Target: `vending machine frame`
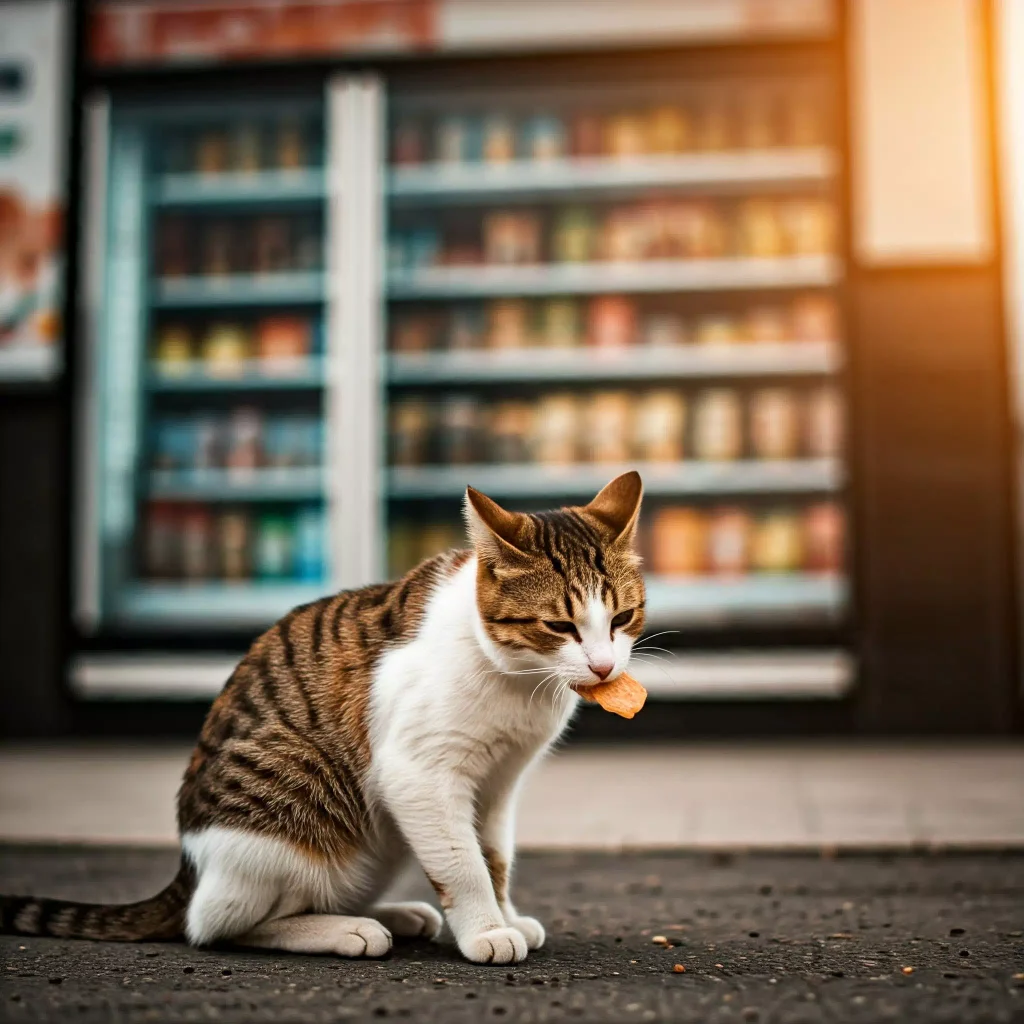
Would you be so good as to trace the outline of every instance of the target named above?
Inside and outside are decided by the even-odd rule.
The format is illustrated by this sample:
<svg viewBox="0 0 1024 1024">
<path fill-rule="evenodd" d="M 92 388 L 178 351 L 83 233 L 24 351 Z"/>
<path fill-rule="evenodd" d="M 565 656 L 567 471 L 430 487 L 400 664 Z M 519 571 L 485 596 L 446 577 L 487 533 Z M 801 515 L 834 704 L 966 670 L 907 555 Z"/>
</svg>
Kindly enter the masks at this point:
<svg viewBox="0 0 1024 1024">
<path fill-rule="evenodd" d="M 384 566 L 382 528 L 385 518 L 383 311 L 386 301 L 383 273 L 386 165 L 383 136 L 389 83 L 410 76 L 428 79 L 483 65 L 477 57 L 437 57 L 374 68 L 306 73 L 323 82 L 328 149 L 326 163 L 327 267 L 325 296 L 329 361 L 326 395 L 332 588 L 347 588 L 379 579 Z M 200 697 L 214 693 L 227 674 L 246 633 L 243 629 L 107 631 L 99 599 L 98 390 L 101 320 L 106 269 L 96 258 L 83 258 L 80 300 L 82 319 L 77 431 L 75 619 L 79 649 L 71 664 L 72 687 L 81 697 L 132 696 Z M 647 681 L 654 695 L 672 699 L 838 699 L 848 694 L 856 674 L 851 650 L 857 600 L 855 557 L 848 554 L 846 613 L 833 626 L 690 629 Z M 105 251 L 110 109 L 122 100 L 117 87 L 94 91 L 86 101 L 83 254 Z M 593 73 L 602 60 L 636 61 L 637 53 L 503 57 L 489 76 L 492 81 L 526 73 L 540 62 L 568 67 L 574 75 Z M 841 47 L 833 40 L 816 38 L 808 43 L 756 43 L 777 53 L 824 46 L 837 61 Z M 856 537 L 852 459 L 847 458 L 839 497 L 845 500 L 851 535 Z M 840 267 L 848 265 L 848 216 L 845 192 L 840 190 Z M 838 188 L 845 191 L 846 141 L 842 133 L 836 146 Z M 170 73 L 161 73 L 148 91 L 171 106 L 175 100 L 161 95 Z M 236 86 L 254 80 L 251 72 L 241 67 L 231 73 Z M 669 62 L 679 50 L 645 53 L 643 58 Z M 696 54 L 712 65 L 723 48 L 711 47 Z M 837 379 L 852 406 L 845 364 Z M 849 326 L 843 344 L 844 365 L 850 358 Z M 750 47 L 742 43 L 724 50 L 743 53 Z M 291 76 L 283 69 L 276 77 L 285 85 Z M 834 78 L 842 89 L 842 68 L 838 66 Z M 842 280 L 835 292 L 845 306 Z M 211 77 L 210 72 L 191 72 L 191 78 Z M 359 138 L 363 144 L 348 146 L 348 138 Z"/>
<path fill-rule="evenodd" d="M 137 402 L 140 352 L 139 302 L 125 310 L 139 266 L 120 267 L 94 255 L 108 252 L 107 232 L 121 227 L 111 207 L 111 107 L 124 106 L 141 118 L 177 114 L 198 96 L 122 97 L 117 90 L 98 90 L 85 99 L 85 111 L 79 340 L 73 463 L 75 467 L 73 609 L 76 649 L 69 671 L 74 692 L 83 697 L 166 697 L 188 699 L 215 694 L 256 629 L 265 628 L 288 607 L 271 612 L 239 590 L 226 611 L 215 601 L 204 607 L 202 587 L 195 590 L 193 607 L 187 607 L 188 591 L 178 593 L 162 620 L 159 599 L 133 622 L 117 615 L 106 592 L 102 549 L 104 525 L 105 447 L 115 431 L 138 438 L 138 418 L 130 408 Z M 293 605 L 328 591 L 360 586 L 376 578 L 379 510 L 375 497 L 379 446 L 379 396 L 372 338 L 378 330 L 379 264 L 365 240 L 377 237 L 380 208 L 376 148 L 364 144 L 379 123 L 380 88 L 373 75 L 341 73 L 327 76 L 322 85 L 326 146 L 323 180 L 325 263 L 322 298 L 325 326 L 323 409 L 325 428 L 324 500 L 327 511 L 329 577 L 320 588 L 296 587 Z M 121 179 L 114 201 L 126 207 L 126 220 L 138 229 L 140 198 Z M 116 468 L 129 495 L 136 452 L 125 448 Z M 141 252 L 146 240 L 134 237 L 128 248 Z M 127 409 L 113 410 L 102 403 L 112 398 Z M 112 347 L 123 349 L 120 360 L 106 358 Z M 276 93 L 287 103 L 288 81 Z M 129 145 L 132 137 L 120 134 L 119 145 Z M 111 294 L 117 295 L 120 308 L 112 309 Z"/>
</svg>

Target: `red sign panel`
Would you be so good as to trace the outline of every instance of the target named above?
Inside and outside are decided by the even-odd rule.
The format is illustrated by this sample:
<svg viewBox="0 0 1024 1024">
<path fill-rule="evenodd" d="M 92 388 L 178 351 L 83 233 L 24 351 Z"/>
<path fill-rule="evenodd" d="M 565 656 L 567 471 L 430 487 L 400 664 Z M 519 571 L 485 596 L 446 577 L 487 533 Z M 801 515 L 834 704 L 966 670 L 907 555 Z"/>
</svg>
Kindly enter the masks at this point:
<svg viewBox="0 0 1024 1024">
<path fill-rule="evenodd" d="M 100 2 L 91 13 L 89 48 L 92 63 L 101 66 L 191 64 L 313 57 L 366 52 L 396 52 L 431 48 L 436 42 L 436 0 L 321 0 L 317 2 L 289 2 L 282 0 L 211 0 L 205 3 L 152 0 L 128 2 Z"/>
</svg>

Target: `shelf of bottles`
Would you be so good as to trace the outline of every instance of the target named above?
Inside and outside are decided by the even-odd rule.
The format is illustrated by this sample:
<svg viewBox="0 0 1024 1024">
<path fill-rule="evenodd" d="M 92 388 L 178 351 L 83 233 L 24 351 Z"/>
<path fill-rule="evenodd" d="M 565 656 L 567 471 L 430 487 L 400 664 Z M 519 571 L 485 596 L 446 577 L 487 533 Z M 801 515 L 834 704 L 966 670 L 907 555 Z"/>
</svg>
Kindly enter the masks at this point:
<svg viewBox="0 0 1024 1024">
<path fill-rule="evenodd" d="M 645 479 L 646 501 L 640 543 L 648 573 L 650 619 L 660 624 L 836 620 L 845 605 L 844 408 L 836 377 L 842 366 L 842 325 L 835 289 L 843 274 L 838 235 L 838 159 L 829 74 L 806 70 L 784 76 L 731 78 L 532 93 L 509 90 L 476 96 L 392 96 L 389 127 L 386 378 L 389 390 L 388 549 L 392 575 L 440 549 L 463 542 L 458 505 L 467 482 L 517 510 L 584 502 L 616 473 L 636 466 Z"/>
<path fill-rule="evenodd" d="M 291 109 L 271 107 L 136 120 L 143 154 L 142 213 L 138 260 L 143 266 L 139 317 L 139 396 L 134 481 L 135 527 L 113 603 L 118 620 L 150 626 L 251 627 L 268 624 L 292 605 L 322 594 L 327 579 L 324 439 L 325 371 L 323 251 L 324 225 L 323 114 L 318 104 Z"/>
</svg>

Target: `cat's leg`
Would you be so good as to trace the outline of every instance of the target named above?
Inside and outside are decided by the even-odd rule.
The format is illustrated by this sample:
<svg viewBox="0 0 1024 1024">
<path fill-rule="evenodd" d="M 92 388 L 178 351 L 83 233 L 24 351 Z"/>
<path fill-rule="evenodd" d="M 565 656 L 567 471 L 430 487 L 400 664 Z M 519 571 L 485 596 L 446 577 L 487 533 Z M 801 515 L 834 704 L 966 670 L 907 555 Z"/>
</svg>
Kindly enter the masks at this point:
<svg viewBox="0 0 1024 1024">
<path fill-rule="evenodd" d="M 507 772 L 493 782 L 489 790 L 482 795 L 478 828 L 481 846 L 496 898 L 506 924 L 522 932 L 529 948 L 534 949 L 541 947 L 545 940 L 545 931 L 541 923 L 534 918 L 519 914 L 510 899 L 509 888 L 514 855 L 515 810 L 522 764 L 508 766 Z"/>
<path fill-rule="evenodd" d="M 391 933 L 380 922 L 350 913 L 363 904 L 368 890 L 381 891 L 388 878 L 374 862 L 359 858 L 335 871 L 279 839 L 214 826 L 197 833 L 185 833 L 181 839 L 184 851 L 196 869 L 198 880 L 186 914 L 186 933 L 191 943 L 201 945 L 225 941 L 243 945 L 310 953 L 330 953 L 346 956 L 383 956 L 392 947 Z M 321 910 L 349 910 L 349 913 L 308 913 L 311 906 Z"/>
<path fill-rule="evenodd" d="M 458 946 L 465 957 L 474 962 L 503 964 L 522 961 L 528 952 L 523 933 L 506 925 L 495 895 L 475 828 L 475 801 L 469 780 L 462 775 L 392 757 L 382 758 L 381 783 L 385 799 L 394 818 L 437 893 Z"/>
<path fill-rule="evenodd" d="M 383 957 L 392 948 L 392 935 L 382 923 L 371 918 L 326 914 L 300 914 L 265 921 L 247 932 L 233 939 L 234 944 L 308 954 L 331 954 L 349 957 Z"/>
<path fill-rule="evenodd" d="M 201 872 L 186 913 L 186 937 L 192 945 L 208 945 L 216 942 L 233 939 L 236 935 L 246 932 L 275 912 L 275 908 L 280 899 L 280 887 L 274 878 L 247 877 L 232 871 L 210 866 Z"/>
<path fill-rule="evenodd" d="M 185 931 L 188 941 L 195 946 L 230 940 L 248 931 L 267 918 L 296 911 L 286 906 L 289 896 L 286 875 L 279 868 L 281 844 L 275 840 L 246 834 L 230 829 L 211 827 L 198 832 L 182 834 L 183 851 L 195 869 L 197 880 L 186 911 Z"/>
<path fill-rule="evenodd" d="M 440 913 L 428 903 L 417 901 L 378 904 L 372 908 L 372 913 L 394 936 L 411 938 L 422 937 L 434 940 L 443 928 L 443 919 Z"/>
<path fill-rule="evenodd" d="M 435 939 L 441 930 L 445 921 L 440 913 L 428 903 L 417 901 L 375 902 L 393 883 L 395 878 L 409 863 L 409 849 L 403 837 L 389 821 L 378 822 L 376 829 L 377 844 L 373 870 L 374 884 L 370 891 L 364 891 L 362 900 L 347 907 L 331 906 L 322 909 L 341 912 L 350 911 L 355 907 L 370 908 L 367 913 L 380 922 L 396 937 Z"/>
</svg>

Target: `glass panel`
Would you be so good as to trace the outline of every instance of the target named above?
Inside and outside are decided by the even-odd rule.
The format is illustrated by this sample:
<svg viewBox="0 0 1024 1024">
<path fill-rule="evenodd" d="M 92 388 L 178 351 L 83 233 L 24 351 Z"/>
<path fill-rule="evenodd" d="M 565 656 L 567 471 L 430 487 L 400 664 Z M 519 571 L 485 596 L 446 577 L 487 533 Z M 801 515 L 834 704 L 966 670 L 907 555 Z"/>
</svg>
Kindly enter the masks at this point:
<svg viewBox="0 0 1024 1024">
<path fill-rule="evenodd" d="M 103 337 L 103 513 L 105 609 L 117 623 L 145 627 L 249 627 L 269 623 L 294 604 L 321 594 L 329 577 L 325 518 L 323 253 L 324 245 L 323 117 L 319 103 L 273 101 L 230 108 L 164 107 L 115 111 L 111 146 L 107 291 Z"/>
<path fill-rule="evenodd" d="M 617 472 L 639 468 L 647 495 L 640 542 L 648 571 L 651 624 L 834 621 L 845 608 L 844 406 L 836 375 L 842 365 L 842 326 L 837 287 L 842 275 L 832 77 L 820 71 L 796 73 L 610 86 L 597 83 L 532 92 L 527 88 L 393 96 L 389 129 L 388 339 L 389 431 L 388 571 L 395 576 L 439 549 L 464 543 L 459 506 L 467 482 L 515 510 L 584 503 Z"/>
</svg>

